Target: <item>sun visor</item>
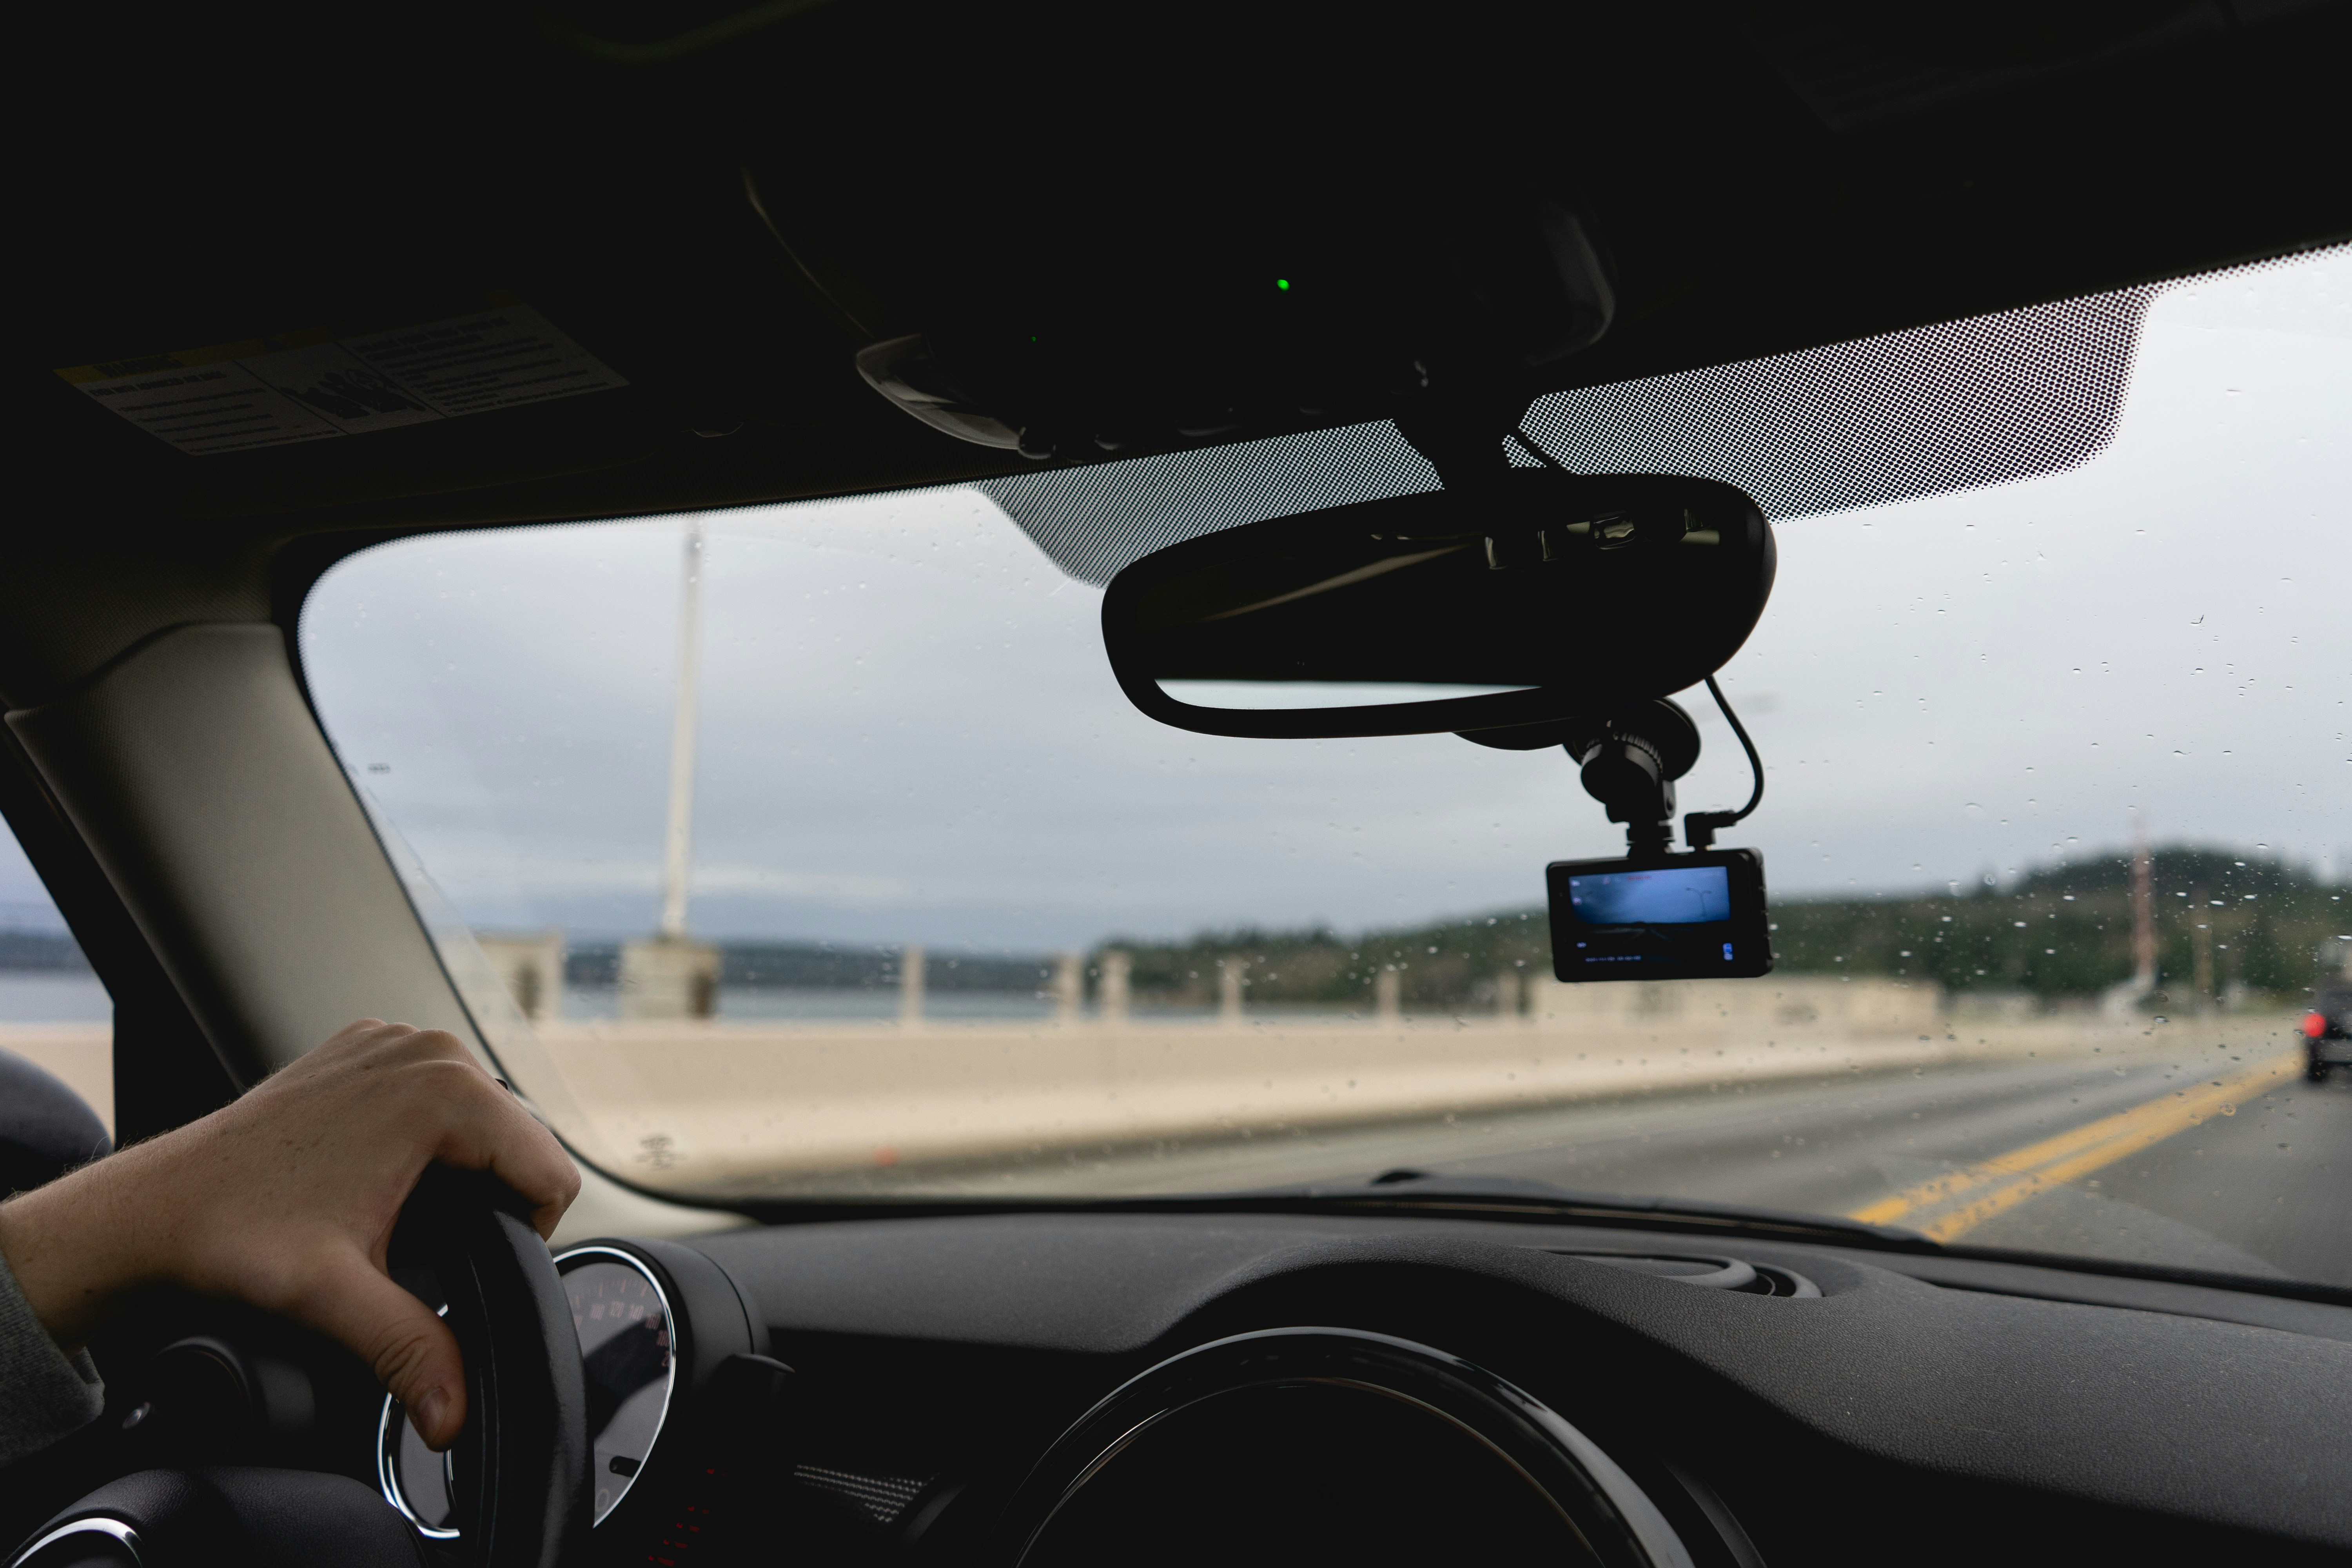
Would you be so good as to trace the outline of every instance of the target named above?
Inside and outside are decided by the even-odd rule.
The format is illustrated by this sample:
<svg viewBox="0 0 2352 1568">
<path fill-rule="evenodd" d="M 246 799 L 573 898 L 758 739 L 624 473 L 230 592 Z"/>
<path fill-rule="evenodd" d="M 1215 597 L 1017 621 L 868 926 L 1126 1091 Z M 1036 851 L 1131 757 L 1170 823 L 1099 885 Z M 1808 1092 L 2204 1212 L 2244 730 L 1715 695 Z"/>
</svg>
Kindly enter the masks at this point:
<svg viewBox="0 0 2352 1568">
<path fill-rule="evenodd" d="M 2030 479 L 2085 463 L 2111 440 L 2128 389 L 2140 321 L 2163 284 L 2151 284 L 1696 370 L 1570 389 L 1536 399 L 1522 424 L 1528 437 L 1571 473 L 1664 473 L 1721 480 L 1744 489 L 1774 521 Z M 1129 563 L 1178 541 L 1307 510 L 1440 488 L 1436 473 L 1386 420 L 1332 430 L 996 479 L 981 487 L 1069 574 L 1100 584 Z"/>
</svg>

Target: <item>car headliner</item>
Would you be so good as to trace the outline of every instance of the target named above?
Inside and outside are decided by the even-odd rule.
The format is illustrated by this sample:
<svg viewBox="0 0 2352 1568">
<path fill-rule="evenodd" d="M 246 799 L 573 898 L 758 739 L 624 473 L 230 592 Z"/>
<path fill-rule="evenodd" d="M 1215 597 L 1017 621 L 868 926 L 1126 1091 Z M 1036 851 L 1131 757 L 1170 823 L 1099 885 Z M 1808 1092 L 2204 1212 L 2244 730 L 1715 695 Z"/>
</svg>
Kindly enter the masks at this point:
<svg viewBox="0 0 2352 1568">
<path fill-rule="evenodd" d="M 1222 193 L 1349 176 L 1377 189 L 1384 168 L 1518 161 L 1575 185 L 1614 262 L 1619 310 L 1601 342 L 1528 374 L 1513 397 L 1681 371 L 2101 290 L 2330 241 L 2352 232 L 2352 191 L 2333 167 L 2352 109 L 2331 78 L 2352 27 L 2347 6 L 2113 4 L 2056 26 L 2023 5 L 1895 22 L 1831 1 L 1668 8 L 1433 8 L 1391 27 L 1334 7 L 1193 9 L 1182 26 L 1061 5 L 967 9 L 912 0 L 731 9 L 615 4 L 490 12 L 433 5 L 354 17 L 287 5 L 215 15 L 58 8 L 21 40 L 8 109 L 26 160 L 15 193 L 24 246 L 5 401 L 11 569 L 0 589 L 0 698 L 38 704 L 160 627 L 194 621 L 289 619 L 317 573 L 354 548 L 415 530 L 678 510 L 1037 472 L 1016 453 L 961 443 L 906 417 L 859 381 L 851 356 L 871 332 L 939 328 L 952 294 L 848 307 L 808 260 L 931 209 L 998 224 L 1040 268 L 1114 208 L 1163 201 L 1171 229 L 1241 221 Z M 511 290 L 629 381 L 625 388 L 369 435 L 194 458 L 115 417 L 55 374 L 65 367 L 344 322 L 429 321 L 493 289 Z M 784 141 L 830 203 L 786 247 L 744 189 L 747 151 Z M 1116 166 L 1118 153 L 1168 153 L 1170 114 L 1194 103 L 1206 168 Z M 982 266 L 953 229 L 877 266 L 919 279 Z M 1269 168 L 1229 160 L 1265 137 Z"/>
</svg>

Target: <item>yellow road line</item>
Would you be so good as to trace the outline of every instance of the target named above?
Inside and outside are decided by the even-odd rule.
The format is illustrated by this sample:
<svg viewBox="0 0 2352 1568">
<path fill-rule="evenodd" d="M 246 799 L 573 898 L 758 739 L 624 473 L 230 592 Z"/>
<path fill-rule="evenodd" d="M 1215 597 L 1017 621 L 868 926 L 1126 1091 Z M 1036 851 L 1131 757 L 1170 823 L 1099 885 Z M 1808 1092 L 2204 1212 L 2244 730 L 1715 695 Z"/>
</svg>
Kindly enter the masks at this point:
<svg viewBox="0 0 2352 1568">
<path fill-rule="evenodd" d="M 1849 1217 L 1867 1223 L 1887 1224 L 1924 1210 L 1945 1210 L 1916 1227 L 1934 1240 L 1948 1241 L 2054 1186 L 2092 1173 L 2202 1122 L 2209 1114 L 2231 1114 L 2238 1100 L 2264 1090 L 2300 1069 L 2301 1053 L 2287 1051 L 2221 1079 L 2182 1089 L 2037 1142 L 1923 1184 L 1853 1212 Z"/>
</svg>

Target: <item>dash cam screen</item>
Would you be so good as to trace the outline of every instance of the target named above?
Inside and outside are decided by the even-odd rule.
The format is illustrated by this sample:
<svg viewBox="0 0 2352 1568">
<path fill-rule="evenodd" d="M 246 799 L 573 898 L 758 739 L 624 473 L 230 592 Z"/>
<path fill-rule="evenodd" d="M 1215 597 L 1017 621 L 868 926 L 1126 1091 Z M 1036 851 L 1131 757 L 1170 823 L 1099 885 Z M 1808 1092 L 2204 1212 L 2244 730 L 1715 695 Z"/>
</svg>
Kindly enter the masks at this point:
<svg viewBox="0 0 2352 1568">
<path fill-rule="evenodd" d="M 1588 924 L 1687 924 L 1730 920 L 1731 898 L 1727 872 L 1720 866 L 1619 872 L 1570 877 L 1570 909 L 1579 921 Z"/>
<path fill-rule="evenodd" d="M 1706 851 L 1649 858 L 1554 863 L 1547 868 L 1556 976 L 1567 982 L 1755 976 L 1770 972 L 1772 964 L 1760 857 L 1751 849 Z"/>
</svg>

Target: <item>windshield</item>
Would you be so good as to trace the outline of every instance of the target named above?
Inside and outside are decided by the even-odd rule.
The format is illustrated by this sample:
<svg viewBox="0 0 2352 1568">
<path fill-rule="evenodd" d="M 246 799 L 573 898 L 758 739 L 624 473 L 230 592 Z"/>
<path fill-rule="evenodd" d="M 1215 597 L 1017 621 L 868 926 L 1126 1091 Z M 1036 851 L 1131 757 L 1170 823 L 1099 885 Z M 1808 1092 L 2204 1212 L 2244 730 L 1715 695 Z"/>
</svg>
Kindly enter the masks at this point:
<svg viewBox="0 0 2352 1568">
<path fill-rule="evenodd" d="M 65 921 L 11 830 L 0 823 L 0 1051 L 24 1059 L 58 1078 L 82 1098 L 112 1134 L 113 1125 L 111 1000 L 75 942 Z"/>
<path fill-rule="evenodd" d="M 415 537 L 344 561 L 309 596 L 299 638 L 313 698 L 502 1062 L 583 1156 L 644 1187 L 709 1199 L 1057 1198 L 1223 1192 L 1413 1173 L 1857 1217 L 1953 1242 L 2352 1284 L 2334 1196 L 2352 1111 L 2352 1043 L 2307 1024 L 2352 955 L 2347 533 L 2336 515 L 2351 483 L 2352 326 L 2340 254 L 2170 287 L 2149 305 L 2114 439 L 2080 467 L 2021 481 L 1781 521 L 1779 586 L 1755 636 L 1721 675 L 1769 769 L 1763 807 L 1722 840 L 1763 853 L 1780 966 L 1763 980 L 1565 985 L 1551 979 L 1543 866 L 1622 849 L 1560 752 L 1496 752 L 1447 735 L 1324 742 L 1213 739 L 1158 726 L 1123 699 L 1102 654 L 1099 587 L 1067 574 L 993 494 L 962 488 L 639 521 Z M 1750 789 L 1741 750 L 1703 691 L 1683 695 L 1704 740 L 1685 808 L 1736 807 Z M 1433 486 L 1390 434 L 1359 443 L 1381 468 L 1357 494 Z"/>
</svg>

